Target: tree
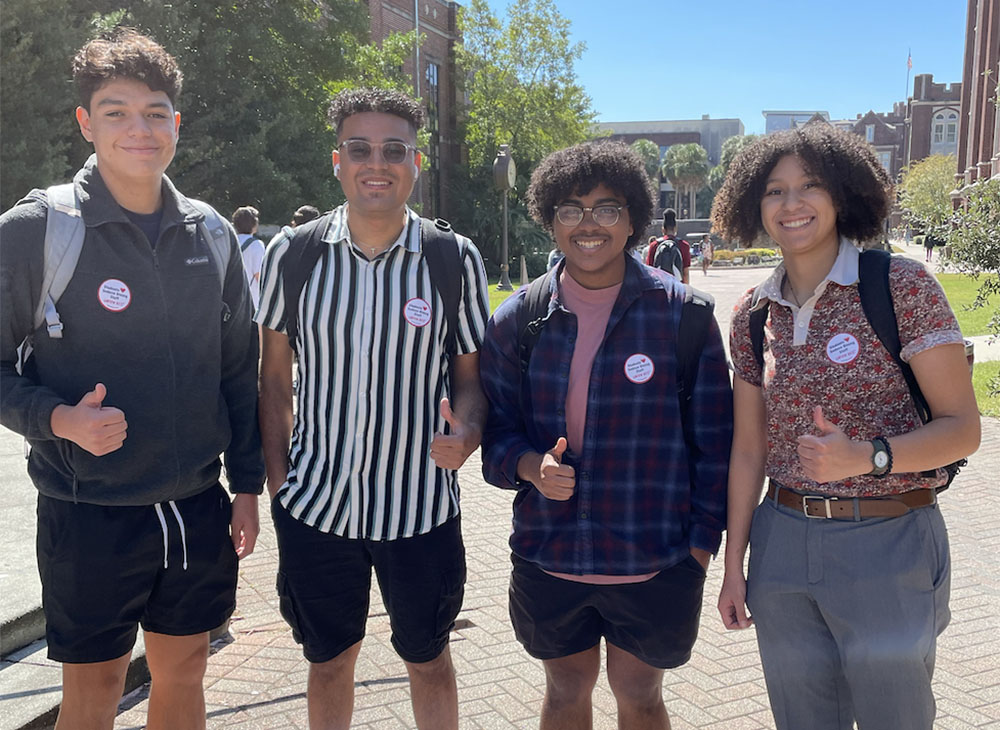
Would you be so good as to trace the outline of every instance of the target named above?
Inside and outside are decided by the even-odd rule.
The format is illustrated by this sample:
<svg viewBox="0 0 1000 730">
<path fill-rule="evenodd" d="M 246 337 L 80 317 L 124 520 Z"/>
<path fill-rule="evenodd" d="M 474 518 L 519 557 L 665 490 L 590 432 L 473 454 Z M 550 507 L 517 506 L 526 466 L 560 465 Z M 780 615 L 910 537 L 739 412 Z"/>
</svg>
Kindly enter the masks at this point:
<svg viewBox="0 0 1000 730">
<path fill-rule="evenodd" d="M 524 227 L 533 227 L 522 201 L 532 169 L 547 153 L 589 139 L 595 118 L 589 98 L 577 80 L 573 64 L 581 57 L 585 45 L 570 42 L 570 22 L 559 13 L 553 0 L 512 0 L 502 22 L 491 10 L 486 0 L 472 0 L 458 13 L 463 42 L 456 52 L 467 101 L 461 133 L 468 151 L 468 161 L 453 178 L 451 194 L 454 204 L 456 228 L 472 236 L 480 247 L 491 271 L 497 271 L 502 218 L 499 194 L 493 186 L 492 164 L 500 144 L 508 144 L 518 170 L 516 189 L 510 192 L 511 221 L 518 220 L 523 235 Z M 528 250 L 524 243 L 550 240 L 535 226 L 536 235 L 519 236 L 510 240 L 511 257 Z"/>
<path fill-rule="evenodd" d="M 991 298 L 1000 294 L 1000 220 L 1000 180 L 990 179 L 975 184 L 962 191 L 967 198 L 966 204 L 952 216 L 947 239 L 952 255 L 952 261 L 958 265 L 961 271 L 975 275 L 986 273 L 994 275 L 982 277 L 974 307 L 987 306 Z M 1000 305 L 994 309 L 989 326 L 994 334 L 1000 335 Z M 1000 391 L 1000 378 L 992 384 L 994 390 Z"/>
<path fill-rule="evenodd" d="M 759 135 L 737 135 L 724 140 L 721 150 L 720 163 L 711 169 L 708 176 L 708 186 L 713 192 L 717 192 L 722 186 L 733 160 L 738 153 L 758 139 Z"/>
<path fill-rule="evenodd" d="M 225 214 L 240 205 L 255 204 L 265 221 L 283 221 L 303 202 L 329 208 L 341 198 L 331 172 L 329 155 L 336 139 L 325 118 L 328 96 L 348 80 L 407 89 L 400 69 L 412 46 L 400 53 L 400 45 L 413 42 L 413 35 L 388 38 L 380 48 L 368 43 L 369 27 L 365 5 L 354 0 L 284 0 L 277 2 L 238 0 L 222 3 L 191 0 L 175 4 L 148 0 L 35 0 L 5 4 L 0 17 L 0 79 L 5 97 L 0 109 L 0 163 L 4 169 L 2 207 L 7 208 L 29 189 L 68 179 L 90 152 L 74 123 L 72 111 L 77 102 L 70 83 L 70 57 L 96 30 L 126 23 L 150 34 L 177 58 L 186 78 L 177 107 L 183 116 L 178 151 L 168 174 L 186 194 L 205 199 Z"/>
<path fill-rule="evenodd" d="M 631 148 L 635 151 L 642 160 L 648 175 L 652 181 L 657 182 L 659 177 L 660 159 L 660 153 L 659 146 L 651 140 L 645 139 L 639 139 L 631 144 Z"/>
<path fill-rule="evenodd" d="M 955 173 L 957 164 L 954 156 L 935 155 L 918 162 L 913 163 L 902 173 L 899 200 L 907 224 L 927 234 L 943 239 L 947 237 L 952 215 L 952 205 L 950 193 L 955 187 Z"/>
<path fill-rule="evenodd" d="M 661 167 L 661 174 L 670 181 L 672 185 L 678 192 L 678 217 L 685 217 L 682 210 L 680 201 L 682 193 L 686 192 L 689 198 L 688 203 L 688 217 L 692 217 L 696 214 L 695 195 L 705 184 L 708 178 L 709 168 L 707 151 L 700 145 L 696 143 L 672 145 L 665 153 Z"/>
</svg>

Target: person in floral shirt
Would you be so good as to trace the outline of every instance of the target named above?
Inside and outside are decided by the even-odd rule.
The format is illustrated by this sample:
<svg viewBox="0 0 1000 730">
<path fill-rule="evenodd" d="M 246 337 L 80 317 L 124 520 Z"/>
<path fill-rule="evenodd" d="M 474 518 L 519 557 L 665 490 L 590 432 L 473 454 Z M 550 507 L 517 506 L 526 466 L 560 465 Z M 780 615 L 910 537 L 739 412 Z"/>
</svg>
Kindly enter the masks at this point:
<svg viewBox="0 0 1000 730">
<path fill-rule="evenodd" d="M 766 232 L 782 250 L 783 264 L 737 303 L 729 338 L 734 369 L 734 438 L 730 464 L 725 575 L 718 606 L 726 628 L 743 629 L 754 624 L 777 730 L 840 730 L 896 727 L 931 730 L 936 708 L 931 688 L 936 638 L 949 622 L 950 565 L 947 534 L 934 491 L 948 480 L 942 466 L 971 454 L 978 446 L 981 426 L 958 325 L 938 282 L 920 263 L 893 256 L 889 265 L 889 282 L 902 348 L 901 359 L 912 368 L 933 418 L 923 425 L 899 367 L 877 337 L 862 308 L 858 290 L 860 247 L 880 234 L 893 201 L 891 181 L 869 145 L 856 136 L 818 123 L 761 138 L 736 158 L 712 211 L 716 231 L 748 246 Z M 762 367 L 751 342 L 751 313 L 766 306 Z M 750 560 L 746 579 L 742 567 L 749 542 Z M 766 497 L 759 501 L 765 476 L 769 479 Z"/>
</svg>

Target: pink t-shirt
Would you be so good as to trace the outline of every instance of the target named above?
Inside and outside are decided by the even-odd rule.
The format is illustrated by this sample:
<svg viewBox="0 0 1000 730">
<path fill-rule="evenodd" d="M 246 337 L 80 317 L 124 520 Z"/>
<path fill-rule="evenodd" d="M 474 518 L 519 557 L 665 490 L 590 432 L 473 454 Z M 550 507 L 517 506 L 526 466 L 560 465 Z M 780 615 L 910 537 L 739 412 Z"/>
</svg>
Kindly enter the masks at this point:
<svg viewBox="0 0 1000 730">
<path fill-rule="evenodd" d="M 577 317 L 577 334 L 570 369 L 565 409 L 567 428 L 566 436 L 569 449 L 577 453 L 582 452 L 587 412 L 587 403 L 592 365 L 603 340 L 609 318 L 621 288 L 621 283 L 604 289 L 593 290 L 583 287 L 564 271 L 560 277 L 561 301 L 566 308 Z M 637 576 L 577 575 L 545 571 L 556 577 L 583 583 L 607 585 L 642 582 L 656 576 L 656 572 Z"/>
</svg>

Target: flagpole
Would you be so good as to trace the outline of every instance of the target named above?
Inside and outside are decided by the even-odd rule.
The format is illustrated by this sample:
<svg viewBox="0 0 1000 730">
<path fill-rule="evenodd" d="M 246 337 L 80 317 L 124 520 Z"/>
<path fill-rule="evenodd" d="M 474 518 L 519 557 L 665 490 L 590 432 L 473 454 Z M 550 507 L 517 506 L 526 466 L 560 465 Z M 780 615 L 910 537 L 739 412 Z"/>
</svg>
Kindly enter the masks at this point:
<svg viewBox="0 0 1000 730">
<path fill-rule="evenodd" d="M 912 62 L 911 49 L 908 48 L 907 69 L 906 86 L 904 95 L 903 99 L 905 104 L 909 97 L 909 88 L 910 74 L 912 67 Z"/>
</svg>

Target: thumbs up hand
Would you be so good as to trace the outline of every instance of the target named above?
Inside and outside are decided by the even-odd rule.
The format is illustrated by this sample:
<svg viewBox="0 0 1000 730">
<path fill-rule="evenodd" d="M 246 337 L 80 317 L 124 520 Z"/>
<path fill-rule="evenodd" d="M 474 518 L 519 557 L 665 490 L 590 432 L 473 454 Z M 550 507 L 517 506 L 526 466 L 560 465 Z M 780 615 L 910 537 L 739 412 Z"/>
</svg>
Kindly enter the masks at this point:
<svg viewBox="0 0 1000 730">
<path fill-rule="evenodd" d="M 852 441 L 840 427 L 826 419 L 821 406 L 816 406 L 813 410 L 813 422 L 820 435 L 799 435 L 797 451 L 802 467 L 807 477 L 818 483 L 825 483 L 871 472 L 871 445 L 867 442 Z"/>
<path fill-rule="evenodd" d="M 448 469 L 459 469 L 481 442 L 481 433 L 476 429 L 472 428 L 453 411 L 448 398 L 443 398 L 440 403 L 440 415 L 448 427 L 449 434 L 436 433 L 431 443 L 430 454 L 439 468 Z"/>
<path fill-rule="evenodd" d="M 127 435 L 127 424 L 123 412 L 116 408 L 103 406 L 103 402 L 107 395 L 107 390 L 104 384 L 98 382 L 91 391 L 85 394 L 75 406 L 59 405 L 53 411 L 50 417 L 50 426 L 55 436 L 71 441 L 95 456 L 102 456 L 121 448 Z"/>
<path fill-rule="evenodd" d="M 570 465 L 562 465 L 562 457 L 567 448 L 567 441 L 565 437 L 560 437 L 553 448 L 542 454 L 538 478 L 534 483 L 537 489 L 549 500 L 564 501 L 571 498 L 575 490 L 575 469 Z"/>
</svg>

